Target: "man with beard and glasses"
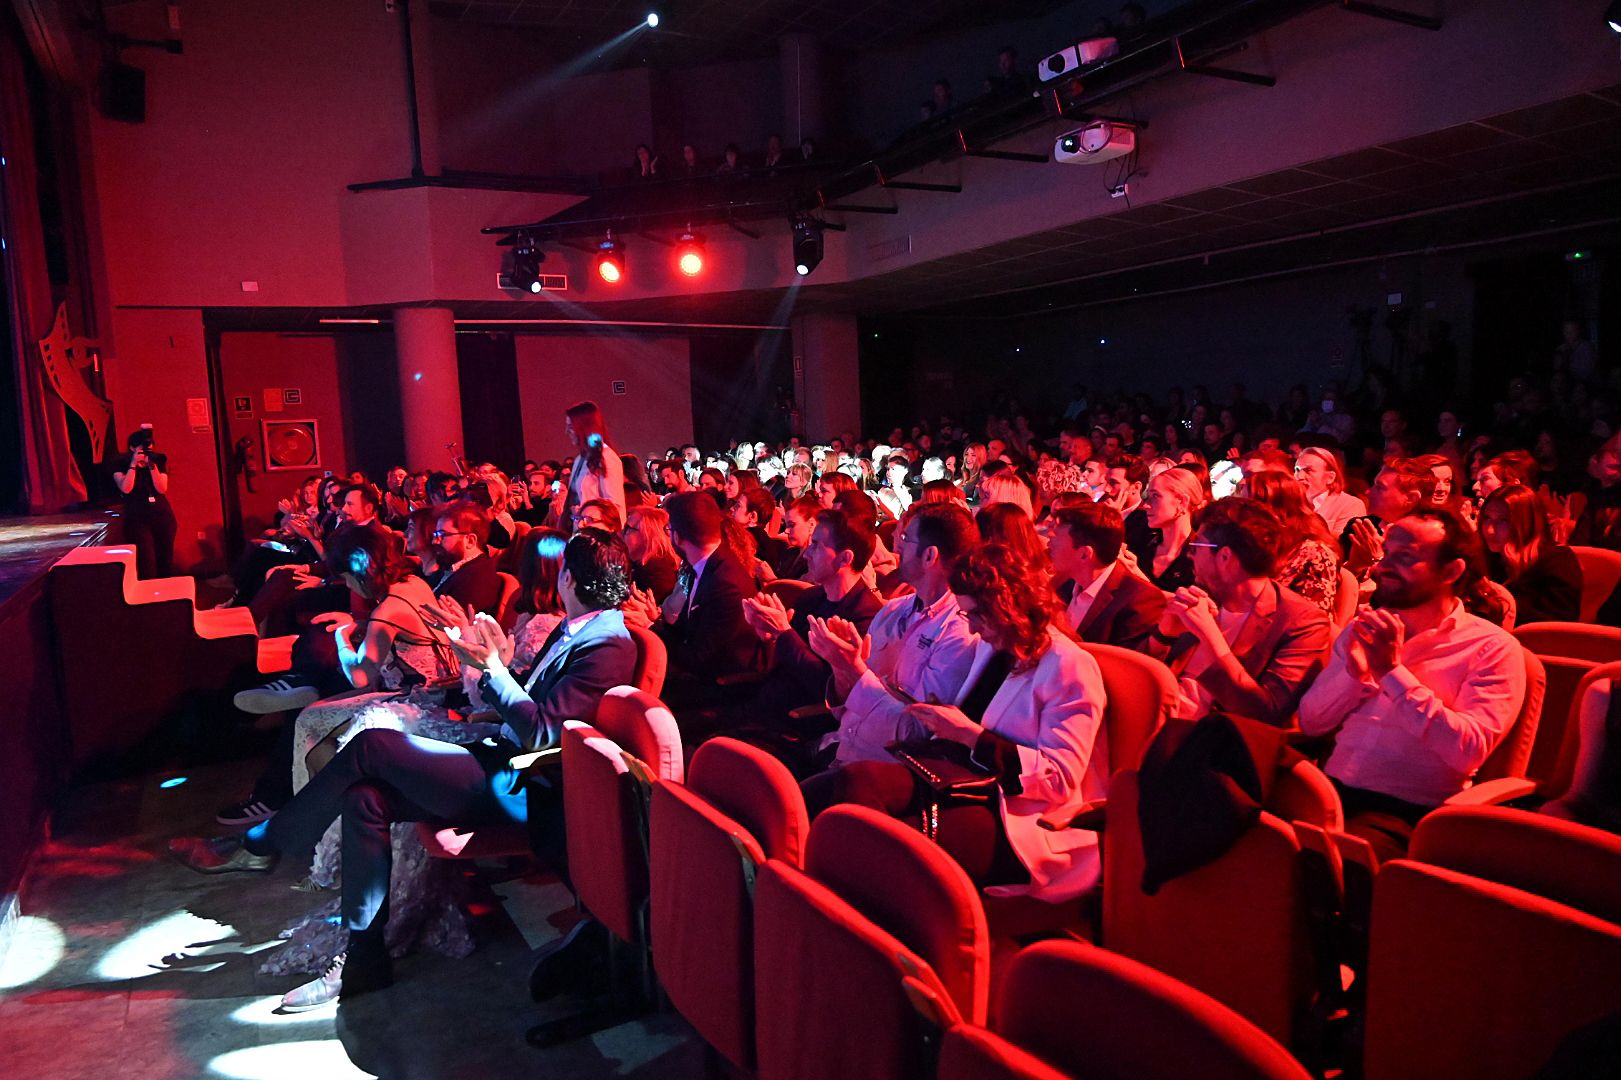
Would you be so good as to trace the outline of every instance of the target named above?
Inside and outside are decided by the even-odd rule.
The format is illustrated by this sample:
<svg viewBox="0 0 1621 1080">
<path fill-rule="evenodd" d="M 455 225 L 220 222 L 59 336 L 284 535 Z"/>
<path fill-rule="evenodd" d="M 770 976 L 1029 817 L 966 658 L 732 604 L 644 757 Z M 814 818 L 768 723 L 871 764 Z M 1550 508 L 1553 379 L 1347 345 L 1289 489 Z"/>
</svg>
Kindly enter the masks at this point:
<svg viewBox="0 0 1621 1080">
<path fill-rule="evenodd" d="M 1335 734 L 1335 745 L 1325 769 L 1343 798 L 1348 832 L 1366 838 L 1382 861 L 1404 854 L 1414 825 L 1425 814 L 1470 785 L 1473 776 L 1515 721 L 1526 692 L 1525 665 L 1518 642 L 1501 628 L 1464 610 L 1463 600 L 1480 582 L 1483 563 L 1479 540 L 1453 512 L 1441 507 L 1420 507 L 1392 524 L 1384 537 L 1384 555 L 1376 568 L 1373 607 L 1359 614 L 1338 637 L 1329 665 L 1300 702 L 1299 727 L 1309 735 Z"/>
</svg>

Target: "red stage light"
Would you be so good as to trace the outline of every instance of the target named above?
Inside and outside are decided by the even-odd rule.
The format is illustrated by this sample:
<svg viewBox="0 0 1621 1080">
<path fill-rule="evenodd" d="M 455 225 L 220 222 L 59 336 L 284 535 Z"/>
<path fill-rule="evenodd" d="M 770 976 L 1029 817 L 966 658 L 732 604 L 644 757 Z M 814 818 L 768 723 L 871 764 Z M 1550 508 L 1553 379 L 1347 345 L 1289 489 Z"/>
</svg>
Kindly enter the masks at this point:
<svg viewBox="0 0 1621 1080">
<path fill-rule="evenodd" d="M 689 230 L 682 234 L 677 244 L 677 267 L 684 276 L 695 277 L 703 271 L 705 263 L 705 251 L 703 239 Z"/>
<path fill-rule="evenodd" d="M 605 253 L 597 257 L 596 269 L 599 276 L 606 284 L 620 284 L 624 274 L 624 269 L 622 261 L 616 254 Z"/>
</svg>

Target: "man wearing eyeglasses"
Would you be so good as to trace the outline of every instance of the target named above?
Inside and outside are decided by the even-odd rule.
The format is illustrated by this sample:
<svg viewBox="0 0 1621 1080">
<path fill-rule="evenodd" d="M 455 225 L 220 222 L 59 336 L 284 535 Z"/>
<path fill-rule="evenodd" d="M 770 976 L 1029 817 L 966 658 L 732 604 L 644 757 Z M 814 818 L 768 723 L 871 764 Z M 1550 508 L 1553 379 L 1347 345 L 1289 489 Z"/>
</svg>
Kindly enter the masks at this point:
<svg viewBox="0 0 1621 1080">
<path fill-rule="evenodd" d="M 494 615 L 499 605 L 501 585 L 493 559 L 486 553 L 484 545 L 488 532 L 488 522 L 480 509 L 464 501 L 445 506 L 438 518 L 431 538 L 436 562 L 441 569 L 430 582 L 439 597 L 455 600 L 459 605 Z"/>
<path fill-rule="evenodd" d="M 1193 552 L 1196 585 L 1177 589 L 1169 599 L 1159 625 L 1147 641 L 1147 651 L 1165 660 L 1179 679 L 1182 690 L 1181 718 L 1193 719 L 1218 711 L 1279 727 L 1287 725 L 1301 697 L 1322 666 L 1331 637 L 1330 619 L 1320 608 L 1272 580 L 1281 526 L 1271 509 L 1252 499 L 1231 497 L 1210 504 L 1199 515 L 1195 534 L 1187 545 Z"/>
</svg>

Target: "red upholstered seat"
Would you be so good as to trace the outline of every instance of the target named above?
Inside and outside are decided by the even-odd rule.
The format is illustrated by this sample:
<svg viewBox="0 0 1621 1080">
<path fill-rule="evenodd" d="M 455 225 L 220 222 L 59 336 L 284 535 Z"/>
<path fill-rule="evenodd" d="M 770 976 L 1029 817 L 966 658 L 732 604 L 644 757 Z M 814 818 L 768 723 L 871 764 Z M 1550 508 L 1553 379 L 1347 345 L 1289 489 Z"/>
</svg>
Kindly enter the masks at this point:
<svg viewBox="0 0 1621 1080">
<path fill-rule="evenodd" d="M 1050 941 L 1024 948 L 1011 962 L 996 1011 L 1002 1019 L 996 1034 L 964 1024 L 950 1029 L 942 1044 L 939 1080 L 993 1080 L 1000 1077 L 1025 1078 L 1085 1077 L 1091 1080 L 1167 1080 L 1198 1076 L 1203 1080 L 1304 1080 L 1309 1074 L 1281 1045 L 1237 1013 L 1181 982 L 1116 953 L 1076 942 Z"/>
<path fill-rule="evenodd" d="M 661 780 L 653 791 L 651 815 L 651 927 L 660 982 L 674 1006 L 717 1051 L 741 1069 L 754 1068 L 754 913 L 752 895 L 754 873 L 769 858 L 801 866 L 809 823 L 798 785 L 780 761 L 756 747 L 723 736 L 704 743 L 691 760 L 685 785 Z"/>
<path fill-rule="evenodd" d="M 1384 864 L 1376 878 L 1369 959 L 1365 1064 L 1369 1079 L 1443 1076 L 1526 1077 L 1535 1074 L 1569 1035 L 1616 1012 L 1621 989 L 1621 838 L 1555 819 L 1501 808 L 1446 808 L 1427 817 L 1416 830 L 1408 858 Z"/>
<path fill-rule="evenodd" d="M 1287 1045 L 1293 1045 L 1316 989 L 1306 887 L 1299 860 L 1300 845 L 1291 824 L 1266 811 L 1221 859 L 1170 881 L 1150 897 L 1141 889 L 1144 861 L 1138 818 L 1138 778 L 1135 770 L 1122 770 L 1111 780 L 1109 826 L 1104 852 L 1103 945 L 1168 974 L 1217 999 Z M 1286 802 L 1291 819 L 1336 830 L 1341 824 L 1341 809 L 1332 787 L 1280 773 L 1272 803 Z M 1295 768 L 1309 776 L 1318 770 L 1304 762 Z"/>
<path fill-rule="evenodd" d="M 910 1003 L 902 980 L 911 977 L 937 1002 L 946 1022 L 985 1020 L 989 962 L 988 937 L 977 894 L 963 870 L 918 833 L 876 811 L 844 805 L 822 813 L 811 830 L 803 873 L 780 859 L 766 863 L 756 887 L 755 976 L 758 1075 L 764 1080 L 783 1078 L 911 1078 L 924 1074 L 923 1020 Z"/>
<path fill-rule="evenodd" d="M 565 724 L 562 743 L 563 797 L 570 873 L 578 898 L 587 911 L 623 940 L 642 943 L 641 910 L 648 894 L 647 839 L 641 788 L 629 770 L 626 754 L 644 763 L 655 778 L 680 782 L 684 773 L 679 731 L 672 714 L 657 698 L 626 685 L 609 690 L 599 705 L 594 725 L 572 720 Z"/>
</svg>

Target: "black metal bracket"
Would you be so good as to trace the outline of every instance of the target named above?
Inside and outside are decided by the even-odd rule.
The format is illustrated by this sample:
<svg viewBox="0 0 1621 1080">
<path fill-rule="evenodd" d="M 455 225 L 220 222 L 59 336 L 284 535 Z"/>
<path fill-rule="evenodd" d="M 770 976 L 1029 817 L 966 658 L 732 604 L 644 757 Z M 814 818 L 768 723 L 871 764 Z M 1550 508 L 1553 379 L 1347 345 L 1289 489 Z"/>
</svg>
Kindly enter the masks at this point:
<svg viewBox="0 0 1621 1080">
<path fill-rule="evenodd" d="M 1443 25 L 1440 18 L 1422 15 L 1366 0 L 1341 0 L 1342 6 L 1345 10 L 1432 31 L 1439 31 Z"/>
<path fill-rule="evenodd" d="M 1276 85 L 1275 77 L 1245 72 L 1227 68 L 1211 66 L 1200 62 L 1190 62 L 1185 54 L 1180 36 L 1172 38 L 1173 49 L 1179 67 L 1188 73 L 1270 88 Z"/>
<path fill-rule="evenodd" d="M 882 206 L 831 203 L 827 202 L 825 193 L 819 188 L 816 194 L 819 207 L 825 211 L 835 211 L 891 215 L 898 215 L 899 207 L 894 205 Z"/>
<path fill-rule="evenodd" d="M 910 181 L 893 180 L 885 176 L 880 166 L 874 161 L 873 166 L 874 174 L 880 187 L 901 190 L 929 191 L 947 193 L 962 193 L 962 184 L 950 184 Z"/>
</svg>

